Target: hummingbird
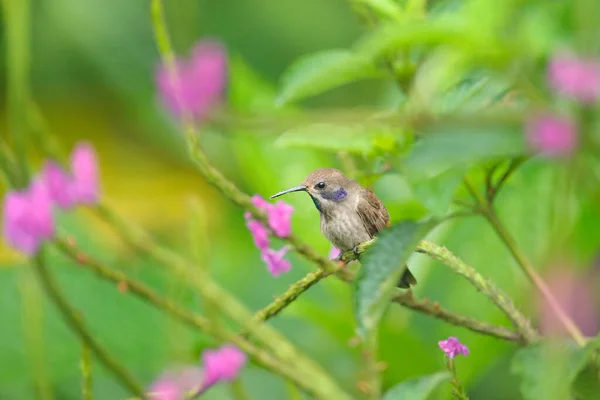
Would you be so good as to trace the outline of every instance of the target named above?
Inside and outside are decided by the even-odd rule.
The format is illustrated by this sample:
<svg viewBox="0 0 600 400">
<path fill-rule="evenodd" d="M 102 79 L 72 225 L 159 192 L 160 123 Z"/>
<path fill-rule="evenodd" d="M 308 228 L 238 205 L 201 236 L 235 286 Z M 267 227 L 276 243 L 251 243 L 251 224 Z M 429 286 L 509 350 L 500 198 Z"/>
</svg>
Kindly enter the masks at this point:
<svg viewBox="0 0 600 400">
<path fill-rule="evenodd" d="M 313 171 L 308 175 L 302 184 L 277 193 L 270 197 L 270 200 L 288 193 L 304 191 L 309 195 L 320 214 L 320 226 L 322 234 L 337 248 L 341 251 L 340 256 L 347 251 L 352 250 L 357 254 L 357 246 L 361 243 L 371 240 L 383 229 L 390 226 L 390 215 L 381 200 L 370 190 L 362 186 L 357 182 L 345 176 L 340 170 L 331 168 L 321 168 Z M 409 288 L 417 283 L 416 279 L 407 267 L 397 286 L 401 288 Z"/>
</svg>

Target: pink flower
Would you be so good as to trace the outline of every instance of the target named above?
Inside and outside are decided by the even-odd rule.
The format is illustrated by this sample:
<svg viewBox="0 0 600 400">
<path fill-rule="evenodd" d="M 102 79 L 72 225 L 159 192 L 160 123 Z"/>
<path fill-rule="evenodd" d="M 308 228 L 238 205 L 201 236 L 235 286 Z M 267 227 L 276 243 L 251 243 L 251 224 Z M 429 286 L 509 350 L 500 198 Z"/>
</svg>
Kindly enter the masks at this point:
<svg viewBox="0 0 600 400">
<path fill-rule="evenodd" d="M 332 246 L 330 250 L 328 258 L 331 259 L 336 259 L 340 254 L 341 253 L 340 250 L 333 246 Z"/>
<path fill-rule="evenodd" d="M 533 116 L 526 124 L 526 134 L 529 145 L 535 151 L 548 156 L 556 156 L 569 155 L 576 149 L 578 142 L 577 132 L 574 124 L 570 119 L 557 115 L 545 113 Z"/>
<path fill-rule="evenodd" d="M 148 395 L 151 400 L 184 400 L 187 393 L 200 390 L 203 376 L 203 371 L 200 367 L 191 366 L 167 372 L 160 376 L 150 387 Z"/>
<path fill-rule="evenodd" d="M 96 204 L 99 198 L 99 179 L 98 166 L 96 154 L 92 146 L 88 143 L 84 143 L 77 144 L 71 155 L 71 166 L 73 178 L 72 187 L 74 196 L 76 201 L 81 204 Z"/>
<path fill-rule="evenodd" d="M 68 175 L 58 164 L 53 161 L 47 161 L 42 172 L 42 179 L 47 188 L 52 200 L 62 209 L 67 210 L 79 204 L 94 204 L 98 202 L 99 196 L 99 176 L 96 154 L 93 148 L 90 144 L 84 142 L 78 144 L 73 151 L 71 155 L 71 167 L 72 173 Z"/>
<path fill-rule="evenodd" d="M 203 391 L 219 382 L 231 382 L 237 377 L 240 371 L 245 365 L 247 361 L 247 355 L 233 345 L 224 345 L 220 348 L 215 350 L 207 350 L 203 353 L 202 358 L 204 370 L 204 374 L 202 382 L 202 387 Z"/>
<path fill-rule="evenodd" d="M 9 192 L 5 199 L 3 209 L 3 235 L 6 243 L 27 255 L 31 256 L 38 252 L 41 245 L 47 240 L 52 238 L 55 232 L 54 220 L 52 210 L 52 202 L 48 192 L 44 184 L 40 180 L 35 180 L 25 192 Z"/>
<path fill-rule="evenodd" d="M 600 96 L 600 63 L 596 60 L 584 59 L 568 53 L 562 53 L 554 56 L 550 62 L 548 69 L 548 78 L 550 86 L 557 92 L 565 96 L 588 104 L 593 102 Z"/>
<path fill-rule="evenodd" d="M 451 360 L 459 354 L 464 354 L 462 355 L 467 356 L 469 352 L 468 348 L 463 344 L 455 337 L 450 337 L 446 340 L 444 340 L 437 342 L 440 348 Z"/>
<path fill-rule="evenodd" d="M 287 260 L 283 258 L 286 254 L 289 248 L 285 246 L 279 250 L 267 249 L 262 252 L 261 257 L 263 261 L 267 264 L 267 268 L 273 276 L 277 276 L 283 273 L 289 272 L 291 269 L 291 263 Z"/>
<path fill-rule="evenodd" d="M 42 172 L 42 178 L 45 183 L 49 194 L 53 201 L 61 208 L 65 210 L 71 208 L 76 204 L 75 199 L 71 185 L 71 178 L 58 164 L 53 161 L 49 161 L 45 163 L 44 169 Z"/>
<path fill-rule="evenodd" d="M 204 120 L 214 106 L 220 101 L 226 82 L 227 57 L 224 49 L 218 41 L 204 40 L 195 45 L 189 60 L 179 58 L 175 60 L 175 76 L 170 77 L 165 65 L 160 65 L 157 74 L 157 84 L 163 103 L 171 112 L 177 116 L 187 113 L 199 121 Z"/>
<path fill-rule="evenodd" d="M 266 211 L 269 225 L 276 235 L 281 238 L 288 237 L 291 233 L 291 216 L 295 209 L 290 205 L 282 201 L 279 201 L 275 204 L 271 204 L 258 195 L 254 195 L 252 198 L 252 203 L 258 208 Z"/>
<path fill-rule="evenodd" d="M 258 221 L 249 218 L 249 212 L 246 216 L 246 224 L 252 235 L 255 245 L 261 250 L 265 250 L 269 245 L 269 237 L 268 239 L 269 234 L 268 230 Z"/>
</svg>

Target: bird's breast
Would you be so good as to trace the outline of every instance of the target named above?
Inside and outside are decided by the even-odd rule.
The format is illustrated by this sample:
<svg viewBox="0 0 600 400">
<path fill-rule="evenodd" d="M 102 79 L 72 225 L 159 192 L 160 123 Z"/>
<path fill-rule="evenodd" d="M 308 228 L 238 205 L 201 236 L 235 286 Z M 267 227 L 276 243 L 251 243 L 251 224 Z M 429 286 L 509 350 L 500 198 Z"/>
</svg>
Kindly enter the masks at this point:
<svg viewBox="0 0 600 400">
<path fill-rule="evenodd" d="M 337 248 L 343 252 L 353 249 L 358 244 L 371 239 L 359 215 L 355 211 L 350 212 L 343 210 L 335 210 L 327 215 L 321 214 L 321 230 L 325 237 Z"/>
</svg>

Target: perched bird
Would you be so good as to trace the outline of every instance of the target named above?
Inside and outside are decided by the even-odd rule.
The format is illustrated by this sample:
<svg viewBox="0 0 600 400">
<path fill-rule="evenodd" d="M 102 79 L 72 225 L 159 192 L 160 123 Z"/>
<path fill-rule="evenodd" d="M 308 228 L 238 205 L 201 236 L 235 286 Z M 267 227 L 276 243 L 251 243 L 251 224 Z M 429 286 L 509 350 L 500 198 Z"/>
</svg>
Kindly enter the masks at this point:
<svg viewBox="0 0 600 400">
<path fill-rule="evenodd" d="M 320 223 L 321 231 L 330 242 L 343 253 L 349 250 L 356 252 L 356 248 L 360 243 L 368 241 L 374 238 L 378 232 L 390 225 L 390 215 L 381 201 L 373 192 L 347 177 L 340 170 L 329 168 L 321 168 L 310 173 L 302 184 L 280 192 L 270 197 L 272 199 L 291 192 L 304 191 L 309 194 L 320 214 Z M 407 268 L 398 283 L 398 287 L 407 288 L 417 283 L 415 278 Z"/>
</svg>

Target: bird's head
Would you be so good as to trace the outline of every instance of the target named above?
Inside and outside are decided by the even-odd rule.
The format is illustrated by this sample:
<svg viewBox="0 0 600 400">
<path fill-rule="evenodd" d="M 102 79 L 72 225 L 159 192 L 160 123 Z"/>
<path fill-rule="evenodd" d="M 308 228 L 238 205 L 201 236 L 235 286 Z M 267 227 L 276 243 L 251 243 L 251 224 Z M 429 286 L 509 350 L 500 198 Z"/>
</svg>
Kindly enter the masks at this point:
<svg viewBox="0 0 600 400">
<path fill-rule="evenodd" d="M 322 168 L 314 171 L 309 174 L 301 185 L 296 186 L 280 192 L 270 197 L 272 199 L 291 192 L 305 191 L 310 195 L 317 209 L 321 212 L 325 212 L 332 207 L 344 201 L 347 197 L 352 186 L 353 181 L 349 179 L 339 170 L 330 168 Z"/>
</svg>

